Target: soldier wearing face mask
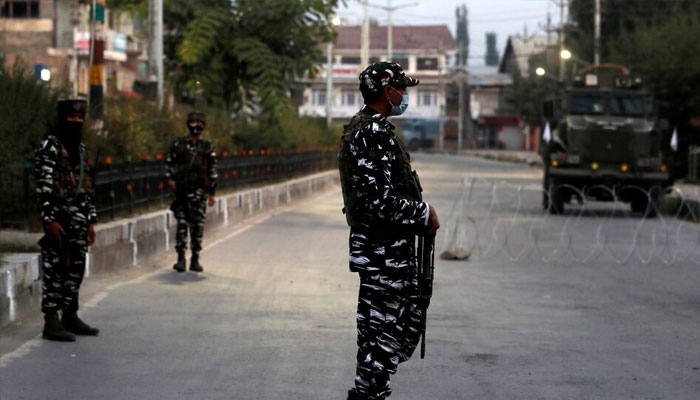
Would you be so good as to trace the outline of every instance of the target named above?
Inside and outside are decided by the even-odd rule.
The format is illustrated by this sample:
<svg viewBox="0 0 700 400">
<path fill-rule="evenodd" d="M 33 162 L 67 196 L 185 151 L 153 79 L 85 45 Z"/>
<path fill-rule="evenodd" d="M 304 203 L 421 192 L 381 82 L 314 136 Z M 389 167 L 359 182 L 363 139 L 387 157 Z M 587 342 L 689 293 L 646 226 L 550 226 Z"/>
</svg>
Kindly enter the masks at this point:
<svg viewBox="0 0 700 400">
<path fill-rule="evenodd" d="M 75 335 L 97 336 L 100 331 L 82 321 L 77 314 L 79 303 L 78 295 L 85 269 L 87 247 L 95 242 L 95 232 L 93 226 L 96 222 L 95 192 L 86 149 L 81 136 L 87 105 L 84 100 L 62 100 L 57 103 L 58 122 L 55 130 L 45 138 L 36 152 L 35 163 L 36 192 L 41 219 L 43 223 L 45 234 L 40 241 L 43 276 L 42 280 L 42 311 L 45 315 L 43 339 L 59 341 L 76 341 Z"/>
<path fill-rule="evenodd" d="M 360 88 L 365 104 L 344 129 L 339 156 L 339 167 L 347 222 L 350 227 L 349 248 L 349 270 L 358 273 L 360 283 L 357 311 L 357 351 L 355 384 L 348 394 L 348 400 L 381 400 L 391 395 L 390 374 L 396 373 L 399 364 L 408 360 L 419 342 L 421 317 L 427 308 L 427 302 L 420 298 L 416 260 L 415 237 L 421 235 L 434 239 L 439 223 L 435 208 L 422 200 L 422 189 L 415 171 L 411 168 L 410 157 L 401 141 L 396 137 L 393 126 L 387 118 L 403 114 L 409 105 L 407 87 L 418 85 L 419 81 L 406 75 L 399 64 L 390 62 L 378 62 L 367 67 L 359 76 Z"/>
<path fill-rule="evenodd" d="M 170 189 L 176 194 L 175 199 L 171 207 L 177 221 L 176 246 L 179 261 L 172 267 L 178 272 L 184 272 L 186 268 L 186 255 L 188 232 L 190 237 L 191 249 L 190 271 L 202 273 L 203 269 L 199 261 L 199 254 L 202 248 L 202 240 L 207 204 L 211 207 L 215 202 L 214 196 L 217 183 L 217 162 L 214 147 L 212 143 L 200 137 L 206 126 L 205 115 L 200 112 L 193 112 L 188 115 L 187 126 L 191 135 L 175 139 L 170 149 L 166 164 L 166 175 Z"/>
</svg>

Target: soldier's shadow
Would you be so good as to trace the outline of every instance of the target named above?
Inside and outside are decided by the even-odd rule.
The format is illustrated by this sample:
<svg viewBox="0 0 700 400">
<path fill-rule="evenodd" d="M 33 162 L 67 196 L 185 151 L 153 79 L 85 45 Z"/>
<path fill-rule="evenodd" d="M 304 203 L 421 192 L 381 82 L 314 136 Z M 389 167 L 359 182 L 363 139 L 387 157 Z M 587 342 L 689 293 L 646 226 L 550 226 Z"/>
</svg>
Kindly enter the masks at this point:
<svg viewBox="0 0 700 400">
<path fill-rule="evenodd" d="M 204 281 L 207 277 L 201 274 L 194 273 L 190 272 L 183 272 L 181 273 L 173 271 L 169 271 L 162 274 L 157 275 L 156 278 L 159 282 L 166 284 L 173 285 L 182 285 Z"/>
</svg>

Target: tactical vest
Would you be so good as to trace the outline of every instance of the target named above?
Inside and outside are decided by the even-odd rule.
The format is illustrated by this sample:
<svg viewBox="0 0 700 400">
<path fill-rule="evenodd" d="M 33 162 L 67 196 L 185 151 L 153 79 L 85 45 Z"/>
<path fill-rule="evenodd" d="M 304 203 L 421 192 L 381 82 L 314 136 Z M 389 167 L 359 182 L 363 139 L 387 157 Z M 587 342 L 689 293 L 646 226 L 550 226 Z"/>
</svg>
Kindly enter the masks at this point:
<svg viewBox="0 0 700 400">
<path fill-rule="evenodd" d="M 360 112 L 354 116 L 350 123 L 344 127 L 344 133 L 342 137 L 339 155 L 339 167 L 344 203 L 344 211 L 348 225 L 354 228 L 363 230 L 367 229 L 357 219 L 356 205 L 357 194 L 354 182 L 352 180 L 352 169 L 356 167 L 357 161 L 349 151 L 349 143 L 358 131 L 367 125 L 372 123 L 385 124 L 379 118 Z M 411 169 L 410 158 L 402 141 L 396 138 L 397 145 L 389 151 L 395 151 L 395 160 L 391 167 L 391 182 L 395 196 L 415 201 L 422 201 L 422 188 L 417 173 Z M 381 232 L 377 230 L 375 234 L 386 234 L 392 232 Z"/>
<path fill-rule="evenodd" d="M 68 152 L 63 145 L 59 143 L 59 156 L 56 162 L 56 168 L 54 172 L 53 193 L 58 199 L 69 201 L 81 194 L 86 194 L 92 196 L 96 195 L 88 161 L 81 148 L 81 152 L 82 172 L 80 164 L 75 165 L 71 165 Z"/>
<path fill-rule="evenodd" d="M 175 174 L 174 178 L 178 186 L 189 190 L 209 187 L 209 154 L 211 151 L 210 143 L 202 139 L 198 140 L 196 144 L 193 144 L 194 149 L 188 149 L 188 139 L 182 139 L 177 141 L 175 153 Z"/>
</svg>

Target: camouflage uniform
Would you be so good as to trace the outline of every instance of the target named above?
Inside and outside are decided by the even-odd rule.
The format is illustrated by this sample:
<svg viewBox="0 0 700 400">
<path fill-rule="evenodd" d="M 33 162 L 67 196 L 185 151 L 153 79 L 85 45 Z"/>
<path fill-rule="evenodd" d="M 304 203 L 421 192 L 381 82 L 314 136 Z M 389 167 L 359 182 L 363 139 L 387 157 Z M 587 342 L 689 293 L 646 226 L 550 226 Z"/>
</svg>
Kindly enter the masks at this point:
<svg viewBox="0 0 700 400">
<path fill-rule="evenodd" d="M 198 139 L 196 143 L 188 136 L 176 139 L 171 146 L 167 161 L 166 175 L 167 179 L 175 181 L 177 186 L 176 199 L 171 207 L 177 220 L 176 249 L 179 253 L 184 253 L 187 248 L 187 238 L 189 229 L 192 253 L 194 257 L 200 253 L 206 213 L 206 208 L 208 196 L 214 196 L 217 183 L 217 162 L 213 144 L 203 139 Z"/>
<path fill-rule="evenodd" d="M 357 365 L 355 383 L 349 398 L 384 399 L 391 394 L 389 374 L 396 373 L 398 364 L 409 359 L 420 340 L 419 328 L 424 304 L 420 301 L 415 252 L 415 235 L 426 230 L 429 222 L 429 205 L 422 201 L 417 175 L 411 169 L 409 155 L 394 133 L 394 126 L 383 116 L 365 105 L 345 129 L 339 156 L 339 162 L 347 222 L 351 228 L 349 240 L 349 270 L 359 273 L 360 283 L 357 312 Z"/>
<path fill-rule="evenodd" d="M 88 236 L 88 226 L 96 223 L 97 218 L 94 200 L 95 192 L 85 146 L 81 143 L 79 147 L 83 169 L 82 174 L 82 185 L 79 181 L 81 174 L 80 163 L 71 166 L 68 152 L 57 136 L 49 135 L 37 150 L 35 158 L 36 191 L 41 218 L 45 226 L 52 222 L 58 222 L 66 232 L 62 249 L 45 237 L 40 241 L 43 271 L 42 300 L 42 312 L 49 313 L 59 311 L 78 311 L 78 293 L 84 275 Z"/>
</svg>

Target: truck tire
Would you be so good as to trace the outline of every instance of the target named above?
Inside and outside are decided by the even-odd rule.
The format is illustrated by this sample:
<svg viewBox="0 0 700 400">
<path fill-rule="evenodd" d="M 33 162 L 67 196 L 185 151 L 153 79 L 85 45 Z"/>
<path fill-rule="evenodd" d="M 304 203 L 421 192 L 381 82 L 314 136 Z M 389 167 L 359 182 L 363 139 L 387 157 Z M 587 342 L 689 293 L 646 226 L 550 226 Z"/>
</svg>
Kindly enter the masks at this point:
<svg viewBox="0 0 700 400">
<path fill-rule="evenodd" d="M 651 195 L 652 207 L 649 203 L 650 199 L 645 195 L 639 194 L 632 198 L 631 203 L 631 210 L 635 213 L 639 213 L 648 218 L 654 218 L 658 215 L 657 208 L 660 201 L 660 196 L 656 195 L 652 192 Z"/>
<path fill-rule="evenodd" d="M 544 186 L 543 199 L 543 207 L 545 211 L 553 215 L 563 214 L 565 210 L 565 200 L 563 191 L 558 186 L 558 182 L 554 179 L 550 177 L 547 171 L 545 171 L 544 181 L 543 188 Z"/>
</svg>

